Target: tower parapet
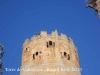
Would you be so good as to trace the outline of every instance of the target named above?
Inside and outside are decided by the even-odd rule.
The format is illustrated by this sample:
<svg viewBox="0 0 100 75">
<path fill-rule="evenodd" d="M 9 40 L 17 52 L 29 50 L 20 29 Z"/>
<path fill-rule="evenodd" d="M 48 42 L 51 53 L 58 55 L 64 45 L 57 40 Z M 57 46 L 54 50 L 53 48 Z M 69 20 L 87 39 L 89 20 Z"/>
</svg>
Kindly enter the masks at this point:
<svg viewBox="0 0 100 75">
<path fill-rule="evenodd" d="M 68 68 L 72 69 L 73 68 L 77 69 L 81 68 L 79 66 L 78 55 L 77 50 L 74 44 L 72 39 L 67 37 L 66 35 L 61 33 L 61 35 L 58 35 L 58 31 L 56 30 L 51 33 L 52 34 L 47 34 L 47 32 L 42 30 L 40 34 L 37 34 L 30 39 L 25 40 L 24 44 L 23 44 L 22 61 L 21 69 L 24 68 L 29 68 L 38 69 L 47 70 L 49 68 L 59 68 L 59 71 L 52 72 L 50 71 L 38 71 L 40 72 L 34 71 L 22 71 L 21 70 L 20 75 L 48 75 L 46 74 L 51 75 L 67 75 L 65 74 L 74 75 L 80 75 L 80 71 L 74 71 L 76 72 L 68 71 L 61 71 L 62 68 Z"/>
</svg>

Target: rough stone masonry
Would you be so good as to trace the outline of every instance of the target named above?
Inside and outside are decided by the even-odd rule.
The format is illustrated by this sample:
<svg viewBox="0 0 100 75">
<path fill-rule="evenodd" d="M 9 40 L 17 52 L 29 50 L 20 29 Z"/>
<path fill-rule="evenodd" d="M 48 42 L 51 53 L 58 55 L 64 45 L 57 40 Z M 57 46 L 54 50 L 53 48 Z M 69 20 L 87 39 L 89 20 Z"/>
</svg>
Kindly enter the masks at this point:
<svg viewBox="0 0 100 75">
<path fill-rule="evenodd" d="M 22 50 L 23 50 L 22 53 L 22 62 L 20 70 L 20 75 L 81 75 L 80 70 L 81 70 L 79 64 L 78 53 L 76 48 L 74 44 L 72 39 L 67 37 L 66 35 L 61 33 L 62 34 L 58 35 L 58 31 L 56 30 L 51 33 L 52 34 L 47 34 L 47 32 L 45 31 L 41 31 L 41 33 L 39 34 L 34 35 L 31 39 L 26 39 L 23 45 Z"/>
</svg>

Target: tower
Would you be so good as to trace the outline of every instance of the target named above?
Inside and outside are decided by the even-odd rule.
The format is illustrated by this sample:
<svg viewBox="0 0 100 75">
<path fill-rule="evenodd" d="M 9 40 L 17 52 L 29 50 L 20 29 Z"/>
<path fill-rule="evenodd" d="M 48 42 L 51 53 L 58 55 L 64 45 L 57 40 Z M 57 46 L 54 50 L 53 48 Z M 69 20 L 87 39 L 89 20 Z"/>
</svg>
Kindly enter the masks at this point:
<svg viewBox="0 0 100 75">
<path fill-rule="evenodd" d="M 20 71 L 20 75 L 81 75 L 80 73 L 80 69 L 78 57 L 78 53 L 76 48 L 74 44 L 72 39 L 67 37 L 66 35 L 61 33 L 59 37 L 58 32 L 57 30 L 56 30 L 51 33 L 52 34 L 47 34 L 47 32 L 42 30 L 40 34 L 37 34 L 30 39 L 26 39 L 23 45 L 22 52 L 22 63 Z"/>
</svg>

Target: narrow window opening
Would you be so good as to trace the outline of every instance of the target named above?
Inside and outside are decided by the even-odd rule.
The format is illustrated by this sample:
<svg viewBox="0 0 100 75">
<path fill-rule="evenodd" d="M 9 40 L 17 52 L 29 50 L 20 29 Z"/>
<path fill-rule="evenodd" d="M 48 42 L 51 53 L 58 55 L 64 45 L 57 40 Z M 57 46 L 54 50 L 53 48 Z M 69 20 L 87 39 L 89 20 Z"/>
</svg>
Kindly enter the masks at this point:
<svg viewBox="0 0 100 75">
<path fill-rule="evenodd" d="M 70 55 L 68 53 L 68 60 L 70 60 Z"/>
<path fill-rule="evenodd" d="M 48 47 L 48 41 L 47 43 L 47 49 Z"/>
<path fill-rule="evenodd" d="M 36 52 L 36 57 L 38 54 L 38 52 Z"/>
<path fill-rule="evenodd" d="M 25 51 L 29 51 L 29 47 L 25 49 L 27 50 Z"/>
<path fill-rule="evenodd" d="M 49 45 L 52 45 L 52 41 L 49 41 Z"/>
<path fill-rule="evenodd" d="M 64 56 L 68 55 L 66 54 L 68 53 L 64 52 Z"/>
<path fill-rule="evenodd" d="M 33 54 L 33 59 L 35 59 L 35 54 Z"/>
<path fill-rule="evenodd" d="M 27 47 L 26 50 L 28 50 Z"/>
</svg>

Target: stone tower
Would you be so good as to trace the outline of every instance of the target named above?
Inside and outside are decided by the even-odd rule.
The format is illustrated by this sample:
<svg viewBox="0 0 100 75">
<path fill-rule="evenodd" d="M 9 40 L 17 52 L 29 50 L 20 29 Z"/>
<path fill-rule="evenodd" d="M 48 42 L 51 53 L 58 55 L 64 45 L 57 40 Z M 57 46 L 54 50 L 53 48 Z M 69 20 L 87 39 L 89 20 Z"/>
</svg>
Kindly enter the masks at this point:
<svg viewBox="0 0 100 75">
<path fill-rule="evenodd" d="M 47 32 L 42 30 L 40 34 L 37 34 L 30 39 L 26 39 L 23 45 L 22 59 L 22 63 L 20 71 L 20 75 L 81 75 L 80 70 L 80 68 L 79 63 L 77 50 L 71 38 L 69 38 L 64 34 L 60 33 L 62 34 L 59 36 L 57 30 L 56 30 L 51 33 L 52 34 L 47 34 Z"/>
</svg>

